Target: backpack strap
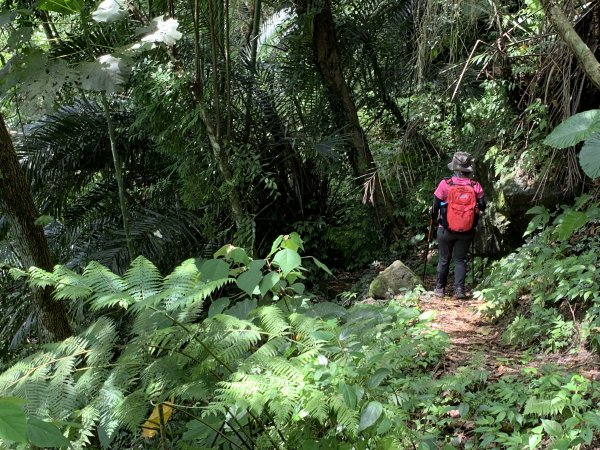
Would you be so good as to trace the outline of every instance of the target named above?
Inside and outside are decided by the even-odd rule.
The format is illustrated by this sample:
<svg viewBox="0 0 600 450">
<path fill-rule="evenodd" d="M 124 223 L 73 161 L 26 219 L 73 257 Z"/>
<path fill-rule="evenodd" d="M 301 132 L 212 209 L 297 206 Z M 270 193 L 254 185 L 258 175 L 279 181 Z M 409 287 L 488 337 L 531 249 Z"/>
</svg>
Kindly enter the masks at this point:
<svg viewBox="0 0 600 450">
<path fill-rule="evenodd" d="M 449 186 L 455 185 L 454 184 L 451 176 L 449 177 L 445 177 L 444 179 Z"/>
</svg>

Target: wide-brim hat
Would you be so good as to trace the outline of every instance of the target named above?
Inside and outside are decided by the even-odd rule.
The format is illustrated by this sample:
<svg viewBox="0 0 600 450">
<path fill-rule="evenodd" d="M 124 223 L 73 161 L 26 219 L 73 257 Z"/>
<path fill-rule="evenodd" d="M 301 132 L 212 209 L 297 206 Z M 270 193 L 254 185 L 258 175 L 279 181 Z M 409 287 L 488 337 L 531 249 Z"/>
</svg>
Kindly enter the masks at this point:
<svg viewBox="0 0 600 450">
<path fill-rule="evenodd" d="M 465 152 L 456 152 L 453 156 L 452 161 L 448 164 L 448 168 L 452 171 L 467 172 L 473 172 L 473 168 L 472 166 L 473 160 L 470 154 Z"/>
</svg>

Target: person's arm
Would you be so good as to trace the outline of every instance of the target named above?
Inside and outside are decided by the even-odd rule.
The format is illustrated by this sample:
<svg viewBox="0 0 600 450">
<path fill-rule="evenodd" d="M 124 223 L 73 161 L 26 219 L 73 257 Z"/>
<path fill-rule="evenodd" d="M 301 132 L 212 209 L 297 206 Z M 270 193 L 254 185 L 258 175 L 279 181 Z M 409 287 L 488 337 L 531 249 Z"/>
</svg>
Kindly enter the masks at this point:
<svg viewBox="0 0 600 450">
<path fill-rule="evenodd" d="M 479 198 L 478 197 L 476 201 L 479 211 L 484 211 L 486 208 L 487 204 L 485 198 L 485 196 L 483 196 Z"/>
<path fill-rule="evenodd" d="M 437 221 L 439 218 L 440 211 L 443 201 L 434 195 L 434 198 L 432 210 L 432 216 L 433 220 Z"/>
</svg>

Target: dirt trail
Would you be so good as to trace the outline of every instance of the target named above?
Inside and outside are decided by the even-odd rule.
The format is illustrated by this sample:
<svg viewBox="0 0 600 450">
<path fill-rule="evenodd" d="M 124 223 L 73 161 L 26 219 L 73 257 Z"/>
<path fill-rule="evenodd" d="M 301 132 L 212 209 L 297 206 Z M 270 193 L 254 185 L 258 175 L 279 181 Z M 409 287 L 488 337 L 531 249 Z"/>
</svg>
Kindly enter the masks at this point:
<svg viewBox="0 0 600 450">
<path fill-rule="evenodd" d="M 474 299 L 460 300 L 450 297 L 438 298 L 426 292 L 420 299 L 420 306 L 423 311 L 434 310 L 436 314 L 432 326 L 448 334 L 452 345 L 438 370 L 438 375 L 453 373 L 457 367 L 462 366 L 475 359 L 481 362 L 481 369 L 486 368 L 490 373 L 490 378 L 498 378 L 506 374 L 517 374 L 524 367 L 541 367 L 546 364 L 554 364 L 570 372 L 577 372 L 591 379 L 600 379 L 600 356 L 581 348 L 575 353 L 538 353 L 527 352 L 503 344 L 501 338 L 504 329 L 481 314 L 478 309 L 482 302 Z"/>
</svg>

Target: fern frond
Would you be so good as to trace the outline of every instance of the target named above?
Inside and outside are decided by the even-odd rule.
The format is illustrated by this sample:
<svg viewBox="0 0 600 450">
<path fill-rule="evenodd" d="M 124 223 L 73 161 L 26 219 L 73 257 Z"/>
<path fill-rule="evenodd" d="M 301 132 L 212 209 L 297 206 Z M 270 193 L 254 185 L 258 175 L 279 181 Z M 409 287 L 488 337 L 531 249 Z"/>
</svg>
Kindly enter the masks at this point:
<svg viewBox="0 0 600 450">
<path fill-rule="evenodd" d="M 36 267 L 31 267 L 28 271 L 30 276 L 29 283 L 32 287 L 41 288 L 45 288 L 49 286 L 54 286 L 58 283 L 59 279 L 55 274 Z"/>
<path fill-rule="evenodd" d="M 124 399 L 123 388 L 119 381 L 119 377 L 112 373 L 111 373 L 104 383 L 98 394 L 95 404 L 100 413 L 99 423 L 104 429 L 108 438 L 111 439 L 121 424 L 119 420 L 115 417 L 113 413 L 117 406 L 122 403 Z"/>
<path fill-rule="evenodd" d="M 191 382 L 183 383 L 175 387 L 172 392 L 175 397 L 176 398 L 182 401 L 192 401 L 207 400 L 212 393 L 213 393 L 211 385 L 210 389 L 205 382 L 201 380 L 197 380 Z"/>
<path fill-rule="evenodd" d="M 94 434 L 94 431 L 99 420 L 99 412 L 95 406 L 91 405 L 87 405 L 80 411 L 78 415 L 80 419 L 79 422 L 81 426 L 74 429 L 79 433 L 77 439 L 71 442 L 70 449 L 75 450 L 83 450 L 89 447 L 92 438 Z"/>
<path fill-rule="evenodd" d="M 187 259 L 173 270 L 164 280 L 164 289 L 175 289 L 180 290 L 183 292 L 188 292 L 199 282 L 200 273 L 196 264 L 196 259 Z"/>
<path fill-rule="evenodd" d="M 54 291 L 54 298 L 58 300 L 66 299 L 67 300 L 85 300 L 91 295 L 92 291 L 85 281 L 82 275 L 78 274 L 73 271 L 68 269 L 63 266 L 55 266 L 54 273 L 59 281 L 56 283 Z"/>
<path fill-rule="evenodd" d="M 134 336 L 145 336 L 156 330 L 167 328 L 173 324 L 173 321 L 166 316 L 163 312 L 157 311 L 150 309 L 145 309 L 136 314 L 132 325 L 131 332 Z"/>
<path fill-rule="evenodd" d="M 187 373 L 184 368 L 184 363 L 189 363 L 189 359 L 183 360 L 183 355 L 173 354 L 154 361 L 146 368 L 141 372 L 141 380 L 144 386 L 151 386 L 146 389 L 148 397 L 154 400 L 163 400 L 162 398 L 158 399 L 165 391 L 170 390 L 172 386 L 176 386 L 185 382 L 187 378 Z"/>
<path fill-rule="evenodd" d="M 326 398 L 323 392 L 316 389 L 309 398 L 304 407 L 310 417 L 317 420 L 320 424 L 324 424 L 329 417 L 329 413 L 330 409 L 327 403 Z"/>
<path fill-rule="evenodd" d="M 282 355 L 287 348 L 291 345 L 283 336 L 273 337 L 262 345 L 247 358 L 243 363 L 244 366 L 251 366 L 259 364 L 261 365 L 265 364 L 274 357 Z"/>
<path fill-rule="evenodd" d="M 211 295 L 222 288 L 226 285 L 235 282 L 234 278 L 224 278 L 199 284 L 193 288 L 193 290 L 186 295 L 166 305 L 167 311 L 178 311 L 177 317 L 180 322 L 187 323 L 196 321 L 204 305 L 204 301 Z"/>
<path fill-rule="evenodd" d="M 106 317 L 101 317 L 84 331 L 81 336 L 88 341 L 88 351 L 87 360 L 88 366 L 94 367 L 104 364 L 112 359 L 113 352 L 113 348 L 118 337 L 116 327 L 113 321 Z"/>
<path fill-rule="evenodd" d="M 151 404 L 143 390 L 136 390 L 123 399 L 114 410 L 114 417 L 119 424 L 119 426 L 127 429 L 132 432 L 136 431 L 146 418 L 151 407 Z"/>
<path fill-rule="evenodd" d="M 279 336 L 288 330 L 290 326 L 286 320 L 283 312 L 277 305 L 271 305 L 267 306 L 258 307 L 254 312 L 260 319 L 260 323 L 269 334 L 275 336 Z"/>
<path fill-rule="evenodd" d="M 89 287 L 94 291 L 94 295 L 119 294 L 123 293 L 126 289 L 126 284 L 119 276 L 115 274 L 106 267 L 96 262 L 92 261 L 85 267 L 83 274 L 84 279 Z"/>
<path fill-rule="evenodd" d="M 297 337 L 297 340 L 307 347 L 319 347 L 326 341 L 321 333 L 317 332 L 327 330 L 327 325 L 321 320 L 297 313 L 293 313 L 289 317 L 290 322 Z"/>
<path fill-rule="evenodd" d="M 355 409 L 349 408 L 344 400 L 341 396 L 337 395 L 330 398 L 330 406 L 336 414 L 338 425 L 343 427 L 347 433 L 352 435 L 357 432 L 359 423 L 358 411 Z"/>
<path fill-rule="evenodd" d="M 534 396 L 528 399 L 525 406 L 523 415 L 551 416 L 554 416 L 562 413 L 562 412 L 567 405 L 567 400 L 560 397 L 556 397 L 552 399 L 539 399 Z"/>
<path fill-rule="evenodd" d="M 162 276 L 156 267 L 147 259 L 142 256 L 138 256 L 133 262 L 123 277 L 125 284 L 125 288 L 129 294 L 133 297 L 136 302 L 142 301 L 146 298 L 155 294 L 159 291 L 162 283 Z"/>
</svg>

